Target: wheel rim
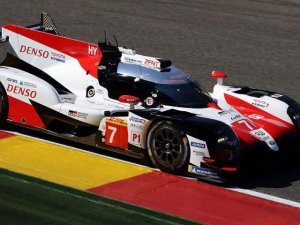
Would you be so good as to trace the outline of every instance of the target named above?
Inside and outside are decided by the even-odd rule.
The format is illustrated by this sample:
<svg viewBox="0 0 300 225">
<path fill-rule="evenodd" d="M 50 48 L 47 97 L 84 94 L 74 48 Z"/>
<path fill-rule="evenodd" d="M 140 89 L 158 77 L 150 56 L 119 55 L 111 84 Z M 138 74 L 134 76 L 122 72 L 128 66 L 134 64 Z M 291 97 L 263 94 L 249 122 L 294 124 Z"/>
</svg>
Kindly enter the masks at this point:
<svg viewBox="0 0 300 225">
<path fill-rule="evenodd" d="M 157 162 L 158 163 L 166 167 L 173 167 L 181 163 L 183 155 L 184 155 L 182 138 L 180 134 L 172 129 L 170 128 L 158 128 L 160 129 L 156 130 L 153 136 L 151 143 L 151 147 L 153 155 Z"/>
</svg>

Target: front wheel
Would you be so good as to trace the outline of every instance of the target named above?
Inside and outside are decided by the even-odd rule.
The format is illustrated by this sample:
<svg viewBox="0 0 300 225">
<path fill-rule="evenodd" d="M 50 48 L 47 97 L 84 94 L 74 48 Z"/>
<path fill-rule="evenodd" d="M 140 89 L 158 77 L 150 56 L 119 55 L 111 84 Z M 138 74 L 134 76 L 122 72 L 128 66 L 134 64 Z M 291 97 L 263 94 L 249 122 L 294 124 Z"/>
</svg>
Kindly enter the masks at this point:
<svg viewBox="0 0 300 225">
<path fill-rule="evenodd" d="M 8 101 L 7 96 L 5 90 L 0 82 L 0 127 L 4 125 L 5 125 L 8 115 Z"/>
<path fill-rule="evenodd" d="M 161 170 L 165 172 L 176 174 L 183 174 L 186 172 L 188 164 L 190 154 L 188 145 L 188 141 L 186 135 L 178 129 L 176 127 L 173 123 L 164 121 L 166 122 L 159 122 L 153 125 L 150 129 L 148 134 L 147 143 L 148 153 L 154 165 Z"/>
</svg>

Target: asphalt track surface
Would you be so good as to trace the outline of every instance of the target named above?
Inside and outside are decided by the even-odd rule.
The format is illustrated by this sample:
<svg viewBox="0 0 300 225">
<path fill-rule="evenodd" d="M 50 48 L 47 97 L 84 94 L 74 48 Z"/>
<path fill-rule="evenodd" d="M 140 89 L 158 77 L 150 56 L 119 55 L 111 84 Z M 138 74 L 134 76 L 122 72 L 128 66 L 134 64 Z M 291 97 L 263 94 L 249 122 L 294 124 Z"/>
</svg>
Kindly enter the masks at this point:
<svg viewBox="0 0 300 225">
<path fill-rule="evenodd" d="M 22 25 L 29 25 L 39 22 L 40 12 L 44 11 L 49 13 L 54 19 L 59 30 L 62 35 L 95 43 L 104 39 L 103 30 L 107 32 L 112 44 L 114 40 L 111 36 L 116 35 L 121 46 L 133 47 L 141 54 L 171 59 L 173 64 L 194 75 L 207 90 L 211 90 L 215 82 L 208 77 L 212 70 L 222 70 L 229 74 L 226 84 L 240 84 L 265 89 L 274 90 L 288 95 L 300 102 L 299 90 L 300 86 L 300 1 L 296 0 L 262 0 L 244 1 L 240 0 L 224 1 L 158 0 L 149 1 L 105 0 L 79 0 L 75 1 L 67 0 L 58 0 L 44 1 L 38 0 L 8 1 L 0 0 L 0 25 L 11 23 Z M 300 202 L 300 162 L 293 159 L 289 165 L 275 166 L 271 169 L 259 171 L 258 176 L 250 177 L 247 182 L 243 183 L 241 187 Z M 5 55 L 2 49 L 0 59 Z"/>
</svg>

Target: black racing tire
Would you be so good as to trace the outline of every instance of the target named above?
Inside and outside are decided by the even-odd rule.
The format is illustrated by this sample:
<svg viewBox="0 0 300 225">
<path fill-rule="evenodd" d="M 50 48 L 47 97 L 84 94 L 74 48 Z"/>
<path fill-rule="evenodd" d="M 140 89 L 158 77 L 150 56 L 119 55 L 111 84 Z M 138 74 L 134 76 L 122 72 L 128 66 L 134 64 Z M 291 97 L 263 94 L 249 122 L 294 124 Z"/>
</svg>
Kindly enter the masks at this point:
<svg viewBox="0 0 300 225">
<path fill-rule="evenodd" d="M 162 171 L 174 174 L 182 175 L 186 173 L 188 165 L 190 154 L 188 140 L 185 134 L 181 131 L 171 122 L 166 121 L 162 121 L 156 123 L 150 127 L 147 138 L 147 144 L 148 154 L 153 164 Z"/>
<path fill-rule="evenodd" d="M 0 127 L 4 126 L 6 123 L 8 115 L 8 100 L 6 92 L 2 84 L 0 82 Z"/>
</svg>

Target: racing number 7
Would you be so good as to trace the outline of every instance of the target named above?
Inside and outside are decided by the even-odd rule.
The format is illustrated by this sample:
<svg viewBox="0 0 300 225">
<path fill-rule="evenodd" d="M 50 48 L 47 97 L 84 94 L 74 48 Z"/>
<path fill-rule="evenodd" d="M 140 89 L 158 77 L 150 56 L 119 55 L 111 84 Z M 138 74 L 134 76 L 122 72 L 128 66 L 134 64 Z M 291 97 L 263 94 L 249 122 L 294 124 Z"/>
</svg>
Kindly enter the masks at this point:
<svg viewBox="0 0 300 225">
<path fill-rule="evenodd" d="M 128 135 L 127 124 L 109 122 L 108 121 L 106 125 L 105 140 L 105 144 L 111 146 L 117 147 L 123 149 L 128 149 Z"/>
<path fill-rule="evenodd" d="M 237 121 L 237 123 L 242 124 L 243 124 L 251 131 L 255 129 L 248 123 L 250 122 L 248 122 L 244 119 Z"/>
<path fill-rule="evenodd" d="M 113 143 L 114 138 L 117 131 L 117 128 L 112 126 L 108 126 L 108 129 L 112 131 L 109 138 L 109 143 Z"/>
</svg>

